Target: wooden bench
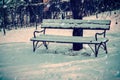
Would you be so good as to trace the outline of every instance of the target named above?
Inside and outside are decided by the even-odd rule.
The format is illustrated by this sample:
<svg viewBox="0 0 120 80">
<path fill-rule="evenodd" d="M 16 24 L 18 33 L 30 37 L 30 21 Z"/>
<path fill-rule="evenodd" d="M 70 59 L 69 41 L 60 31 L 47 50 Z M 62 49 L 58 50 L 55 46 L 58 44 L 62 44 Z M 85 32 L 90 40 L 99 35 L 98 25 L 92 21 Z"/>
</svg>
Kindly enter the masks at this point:
<svg viewBox="0 0 120 80">
<path fill-rule="evenodd" d="M 107 54 L 107 47 L 106 43 L 108 42 L 108 38 L 106 38 L 106 30 L 109 30 L 110 29 L 110 25 L 111 21 L 109 20 L 84 20 L 70 19 L 66 20 L 54 19 L 44 19 L 41 25 L 41 28 L 44 30 L 38 31 L 34 31 L 34 37 L 29 40 L 33 41 L 33 51 L 34 51 L 39 47 L 38 44 L 39 42 L 43 42 L 43 43 L 47 50 L 48 48 L 48 47 L 46 43 L 47 42 L 65 43 L 76 43 L 89 44 L 93 44 L 95 45 L 94 50 L 90 45 L 90 47 L 95 54 L 95 57 L 97 57 L 98 53 L 100 47 L 104 47 L 103 48 L 106 52 Z M 76 28 L 80 29 L 79 28 L 87 30 L 100 30 L 103 32 L 99 33 L 95 33 L 95 36 L 91 37 L 75 36 L 67 36 L 49 35 L 45 33 L 46 29 L 49 29 L 47 28 L 52 29 L 72 29 Z M 101 35 L 102 37 L 102 38 L 100 37 L 99 39 L 98 35 Z M 41 35 L 37 36 L 38 32 Z"/>
</svg>

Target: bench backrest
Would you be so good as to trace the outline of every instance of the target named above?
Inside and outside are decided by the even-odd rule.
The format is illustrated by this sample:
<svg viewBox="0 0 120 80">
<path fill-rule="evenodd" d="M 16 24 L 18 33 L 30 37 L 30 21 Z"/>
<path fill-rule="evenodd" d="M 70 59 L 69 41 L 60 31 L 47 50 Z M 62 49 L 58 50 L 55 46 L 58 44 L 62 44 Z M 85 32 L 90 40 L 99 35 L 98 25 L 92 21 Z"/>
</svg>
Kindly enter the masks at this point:
<svg viewBox="0 0 120 80">
<path fill-rule="evenodd" d="M 86 20 L 72 19 L 44 19 L 41 25 L 41 28 L 52 28 L 67 29 L 72 29 L 77 28 L 88 29 L 95 30 L 93 29 L 98 30 L 109 30 L 110 29 L 110 25 L 111 21 L 109 20 Z"/>
</svg>

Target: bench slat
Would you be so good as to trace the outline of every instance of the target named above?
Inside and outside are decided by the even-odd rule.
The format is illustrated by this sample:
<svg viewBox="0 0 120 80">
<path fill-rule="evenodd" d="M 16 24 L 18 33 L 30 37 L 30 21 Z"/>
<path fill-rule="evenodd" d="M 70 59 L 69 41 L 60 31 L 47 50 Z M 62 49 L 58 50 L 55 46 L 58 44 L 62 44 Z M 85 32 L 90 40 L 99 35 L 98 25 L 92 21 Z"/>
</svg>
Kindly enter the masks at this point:
<svg viewBox="0 0 120 80">
<path fill-rule="evenodd" d="M 41 29 L 42 28 L 54 28 L 67 29 L 80 28 L 86 29 L 90 29 L 103 30 L 109 30 L 110 29 L 110 25 L 106 25 L 94 24 L 69 24 L 65 23 L 67 24 L 63 23 L 59 24 L 61 23 L 42 23 Z"/>
<path fill-rule="evenodd" d="M 73 36 L 75 37 L 71 36 L 67 36 L 53 35 L 41 35 L 35 38 L 32 38 L 29 40 L 34 41 L 43 41 L 54 42 L 67 43 L 77 43 L 90 44 L 98 44 L 102 42 L 106 42 L 109 40 L 106 38 L 102 38 L 98 39 L 98 40 L 97 42 L 94 38 L 88 37 L 81 37 Z"/>
<path fill-rule="evenodd" d="M 80 24 L 84 23 L 93 24 L 99 24 L 110 25 L 111 21 L 109 20 L 86 20 L 72 19 L 64 19 L 66 20 L 62 19 L 44 19 L 43 22 L 46 23 L 75 23 Z"/>
</svg>

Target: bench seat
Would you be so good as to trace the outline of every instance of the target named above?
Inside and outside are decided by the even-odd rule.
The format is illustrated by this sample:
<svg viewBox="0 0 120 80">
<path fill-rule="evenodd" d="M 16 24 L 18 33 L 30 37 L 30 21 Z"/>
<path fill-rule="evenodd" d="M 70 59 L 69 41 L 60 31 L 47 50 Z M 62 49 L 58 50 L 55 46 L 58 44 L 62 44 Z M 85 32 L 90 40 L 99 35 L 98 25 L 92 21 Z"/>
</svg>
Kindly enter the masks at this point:
<svg viewBox="0 0 120 80">
<path fill-rule="evenodd" d="M 98 51 L 101 45 L 105 48 L 104 49 L 106 52 L 107 53 L 106 43 L 108 40 L 108 39 L 104 37 L 105 38 L 98 38 L 96 41 L 94 37 L 87 37 L 73 36 L 66 36 L 54 35 L 50 35 L 42 34 L 36 37 L 31 38 L 30 40 L 33 41 L 33 51 L 35 51 L 39 42 L 43 42 L 43 43 L 47 50 L 48 48 L 48 47 L 46 43 L 46 42 L 50 42 L 63 43 L 75 43 L 90 44 L 94 44 L 95 46 L 95 50 L 89 45 L 92 50 L 95 54 L 95 57 L 97 57 Z"/>
<path fill-rule="evenodd" d="M 35 38 L 34 37 L 29 40 L 34 41 L 40 41 L 53 42 L 66 43 L 77 43 L 90 44 L 98 44 L 107 42 L 109 40 L 106 38 L 100 38 L 96 41 L 94 37 L 87 37 L 73 36 L 75 37 L 71 36 L 67 36 L 53 35 L 40 35 Z"/>
</svg>

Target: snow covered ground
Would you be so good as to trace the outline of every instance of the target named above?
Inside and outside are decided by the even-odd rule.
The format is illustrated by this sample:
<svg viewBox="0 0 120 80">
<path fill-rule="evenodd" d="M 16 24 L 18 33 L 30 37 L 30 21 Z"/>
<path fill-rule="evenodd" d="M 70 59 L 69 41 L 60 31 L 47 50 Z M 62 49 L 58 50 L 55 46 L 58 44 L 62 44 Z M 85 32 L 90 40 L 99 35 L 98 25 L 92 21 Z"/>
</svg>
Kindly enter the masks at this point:
<svg viewBox="0 0 120 80">
<path fill-rule="evenodd" d="M 107 31 L 107 37 L 109 38 L 108 47 L 108 54 L 106 55 L 104 51 L 101 48 L 97 58 L 94 57 L 94 55 L 86 55 L 89 54 L 93 53 L 92 52 L 88 47 L 86 44 L 84 49 L 80 51 L 70 51 L 70 50 L 72 46 L 71 44 L 49 43 L 49 49 L 47 50 L 42 46 L 35 52 L 36 53 L 32 52 L 32 43 L 30 39 L 33 35 L 33 30 L 34 32 L 35 28 L 24 28 L 16 30 L 7 31 L 6 37 L 5 35 L 4 37 L 2 32 L 0 32 L 0 80 L 120 80 L 120 49 L 120 22 L 120 14 L 119 16 L 120 11 L 116 11 L 118 13 L 112 12 L 111 16 L 105 12 L 102 16 L 101 13 L 97 19 L 111 19 L 112 23 L 111 22 L 111 27 L 109 31 Z M 72 31 L 72 30 L 48 30 L 47 33 L 50 34 L 58 34 L 58 31 L 60 35 L 71 35 Z M 84 36 L 90 36 L 94 34 L 94 31 L 86 31 L 88 30 L 84 31 Z M 83 19 L 95 19 L 95 16 L 90 16 L 92 17 L 87 17 Z M 118 23 L 116 25 L 116 18 Z M 74 54 L 76 55 L 72 56 L 70 56 Z"/>
</svg>

